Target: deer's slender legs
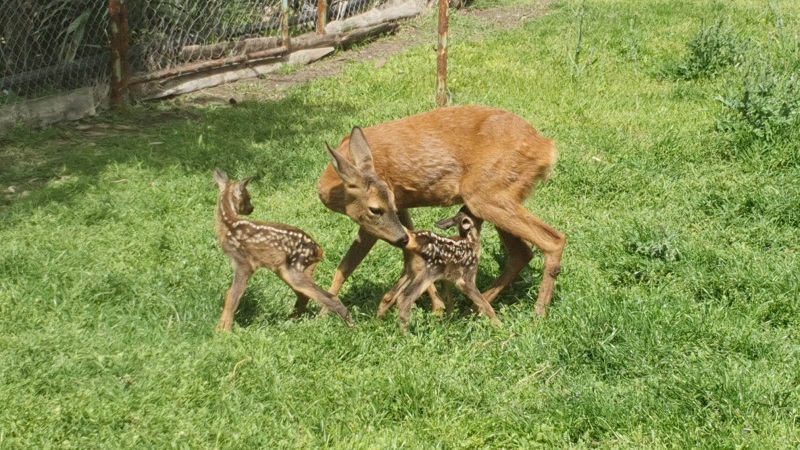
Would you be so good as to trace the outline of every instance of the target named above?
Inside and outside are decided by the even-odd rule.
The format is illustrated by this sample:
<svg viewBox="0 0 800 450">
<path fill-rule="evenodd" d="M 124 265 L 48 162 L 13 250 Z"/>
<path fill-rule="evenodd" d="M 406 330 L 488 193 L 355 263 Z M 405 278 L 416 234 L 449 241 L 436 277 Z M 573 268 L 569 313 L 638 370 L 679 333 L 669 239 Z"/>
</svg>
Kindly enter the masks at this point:
<svg viewBox="0 0 800 450">
<path fill-rule="evenodd" d="M 231 286 L 226 292 L 225 301 L 221 318 L 215 330 L 218 331 L 230 331 L 232 328 L 234 315 L 238 307 L 241 298 L 246 288 L 248 280 L 253 273 L 251 268 L 242 264 L 235 264 L 234 269 L 234 279 Z"/>
<path fill-rule="evenodd" d="M 294 270 L 283 266 L 277 270 L 278 276 L 284 281 L 299 295 L 303 295 L 317 301 L 327 308 L 337 313 L 348 325 L 352 326 L 353 324 L 346 307 L 342 303 L 337 297 L 325 291 L 315 284 L 312 279 L 306 273 Z"/>
<path fill-rule="evenodd" d="M 298 318 L 305 314 L 307 307 L 309 297 L 301 293 L 296 292 L 297 298 L 295 305 L 294 310 L 291 316 L 293 318 Z M 304 270 L 304 274 L 310 279 L 313 280 L 313 276 L 317 263 L 315 263 L 310 265 Z"/>
<path fill-rule="evenodd" d="M 561 270 L 561 259 L 566 242 L 566 236 L 562 233 L 544 222 L 532 214 L 521 205 L 505 205 L 494 202 L 490 199 L 483 199 L 479 201 L 469 201 L 468 206 L 475 215 L 494 224 L 498 229 L 519 238 L 536 246 L 544 254 L 544 271 L 536 306 L 536 313 L 543 317 L 547 316 L 547 311 L 553 295 L 556 279 Z M 516 262 L 511 270 L 505 271 L 498 280 L 487 293 L 487 300 L 496 298 L 500 291 L 515 279 L 521 269 L 518 270 L 520 259 L 526 252 L 509 253 L 509 261 L 513 257 Z"/>
<path fill-rule="evenodd" d="M 415 302 L 419 297 L 429 286 L 432 282 L 423 277 L 416 277 L 408 283 L 406 287 L 401 292 L 397 301 L 400 310 L 399 317 L 401 324 L 401 328 L 404 334 L 406 332 L 411 310 Z"/>
<path fill-rule="evenodd" d="M 382 319 L 386 312 L 396 303 L 398 295 L 404 290 L 411 280 L 410 276 L 404 271 L 400 279 L 382 299 L 379 305 L 377 316 L 378 319 Z"/>
<path fill-rule="evenodd" d="M 431 299 L 432 311 L 433 314 L 440 317 L 444 314 L 446 307 L 445 303 L 440 297 L 434 284 L 432 282 L 426 291 Z M 412 230 L 414 229 L 413 221 L 407 209 L 402 209 L 398 211 L 398 217 L 400 221 L 407 229 Z M 404 260 L 408 257 L 404 250 Z M 447 301 L 452 302 L 452 298 L 446 298 Z"/>
<path fill-rule="evenodd" d="M 462 280 L 461 286 L 457 284 L 463 291 L 473 302 L 479 312 L 485 315 L 496 325 L 502 325 L 502 322 L 497 317 L 494 310 L 489 302 L 483 297 L 473 281 L 468 281 Z"/>
<path fill-rule="evenodd" d="M 492 286 L 482 294 L 488 302 L 492 303 L 506 287 L 515 281 L 523 269 L 528 266 L 533 257 L 533 253 L 528 243 L 518 237 L 499 228 L 497 230 L 500 238 L 508 254 L 508 261 L 500 277 L 494 282 Z"/>
<path fill-rule="evenodd" d="M 377 238 L 366 232 L 363 228 L 359 228 L 358 234 L 345 256 L 337 268 L 329 292 L 333 295 L 338 295 L 343 284 L 352 273 L 363 260 L 375 244 L 377 242 Z"/>
<path fill-rule="evenodd" d="M 452 291 L 452 284 L 449 282 L 441 283 L 442 293 L 442 297 L 444 301 L 445 307 L 445 315 L 452 315 L 454 310 L 454 299 Z"/>
</svg>

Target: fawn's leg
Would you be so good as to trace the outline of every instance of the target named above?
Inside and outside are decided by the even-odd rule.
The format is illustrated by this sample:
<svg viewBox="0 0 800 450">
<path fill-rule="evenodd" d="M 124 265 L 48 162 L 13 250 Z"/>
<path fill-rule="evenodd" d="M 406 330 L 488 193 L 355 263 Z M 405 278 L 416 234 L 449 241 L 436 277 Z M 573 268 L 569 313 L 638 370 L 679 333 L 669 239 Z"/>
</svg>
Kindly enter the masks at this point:
<svg viewBox="0 0 800 450">
<path fill-rule="evenodd" d="M 445 282 L 441 284 L 442 290 L 442 298 L 444 299 L 445 309 L 445 314 L 449 316 L 453 314 L 454 308 L 454 300 L 452 290 L 452 284 L 449 282 Z"/>
<path fill-rule="evenodd" d="M 304 272 L 293 269 L 285 265 L 278 268 L 277 273 L 281 279 L 287 283 L 298 295 L 304 295 L 317 301 L 325 307 L 336 312 L 348 326 L 354 326 L 348 311 L 339 298 L 325 291 L 314 283 L 312 279 Z"/>
<path fill-rule="evenodd" d="M 400 310 L 399 317 L 402 333 L 406 332 L 412 306 L 419 297 L 432 283 L 432 282 L 423 277 L 417 277 L 407 284 L 406 288 L 402 290 L 397 300 L 398 306 Z"/>
<path fill-rule="evenodd" d="M 234 279 L 229 289 L 227 290 L 222 314 L 215 331 L 229 331 L 232 329 L 233 319 L 241 298 L 246 288 L 247 282 L 254 271 L 248 266 L 241 264 L 234 264 Z"/>
<path fill-rule="evenodd" d="M 444 313 L 446 309 L 445 302 L 443 302 L 437 292 L 435 285 L 432 282 L 427 290 L 427 292 L 431 300 L 432 309 L 432 313 L 437 316 L 441 317 Z M 398 217 L 400 221 L 407 229 L 412 230 L 414 229 L 413 221 L 407 209 L 398 210 Z M 408 257 L 404 250 L 404 260 Z M 453 299 L 445 299 L 449 301 Z"/>
<path fill-rule="evenodd" d="M 305 314 L 309 298 L 309 297 L 296 291 L 295 292 L 297 296 L 297 300 L 295 304 L 294 310 L 290 317 L 293 318 L 298 318 Z M 317 263 L 313 263 L 304 270 L 304 274 L 309 278 L 313 280 L 313 276 Z"/>
<path fill-rule="evenodd" d="M 378 308 L 377 317 L 378 319 L 382 319 L 386 312 L 396 303 L 398 295 L 407 286 L 410 281 L 410 277 L 404 269 L 403 274 L 396 284 L 392 287 L 390 291 L 385 294 L 380 303 Z"/>
<path fill-rule="evenodd" d="M 474 281 L 468 281 L 461 279 L 456 284 L 473 302 L 479 312 L 485 315 L 496 325 L 502 325 L 502 322 L 497 317 L 493 308 L 489 302 L 485 299 L 476 286 Z"/>
</svg>

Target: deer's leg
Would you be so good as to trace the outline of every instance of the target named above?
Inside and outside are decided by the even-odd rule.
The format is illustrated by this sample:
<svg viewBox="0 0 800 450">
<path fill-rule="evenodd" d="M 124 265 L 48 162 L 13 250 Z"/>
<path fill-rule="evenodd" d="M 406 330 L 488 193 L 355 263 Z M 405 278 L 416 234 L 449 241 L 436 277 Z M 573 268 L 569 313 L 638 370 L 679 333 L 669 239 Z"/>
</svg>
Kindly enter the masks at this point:
<svg viewBox="0 0 800 450">
<path fill-rule="evenodd" d="M 308 296 L 296 291 L 295 292 L 297 296 L 297 300 L 295 304 L 294 311 L 290 317 L 294 318 L 298 318 L 305 314 L 309 298 Z M 303 272 L 309 279 L 313 280 L 313 276 L 317 263 L 315 263 L 308 266 Z"/>
<path fill-rule="evenodd" d="M 488 317 L 495 325 L 502 325 L 502 322 L 497 317 L 494 310 L 491 305 L 480 292 L 476 286 L 474 281 L 458 280 L 461 282 L 456 284 L 473 302 L 478 311 Z"/>
<path fill-rule="evenodd" d="M 544 254 L 544 271 L 539 294 L 536 304 L 536 313 L 543 317 L 547 316 L 548 308 L 552 298 L 556 279 L 561 270 L 561 259 L 566 242 L 566 236 L 562 233 L 544 222 L 532 214 L 520 204 L 509 205 L 486 199 L 478 202 L 472 201 L 468 205 L 471 211 L 479 217 L 494 224 L 500 230 L 521 239 L 520 245 L 512 245 L 512 249 L 526 246 L 525 241 L 534 245 Z M 487 292 L 487 300 L 493 300 L 502 289 L 515 279 L 521 269 L 519 258 L 527 253 L 520 250 L 509 254 L 509 266 L 513 257 L 516 261 L 511 270 L 506 269 L 498 280 Z M 507 245 L 513 244 L 513 240 L 509 240 Z"/>
<path fill-rule="evenodd" d="M 241 298 L 246 288 L 247 282 L 254 271 L 248 266 L 240 264 L 234 264 L 234 279 L 230 287 L 226 292 L 225 301 L 222 314 L 219 322 L 214 331 L 229 331 L 232 329 L 233 319 Z"/>
<path fill-rule="evenodd" d="M 314 283 L 312 278 L 305 273 L 282 265 L 277 271 L 278 276 L 292 288 L 296 292 L 298 296 L 302 295 L 313 299 L 317 301 L 327 308 L 336 312 L 348 325 L 352 327 L 353 323 L 345 306 L 336 296 L 325 291 Z"/>
<path fill-rule="evenodd" d="M 360 228 L 357 236 L 350 248 L 336 270 L 329 292 L 333 295 L 338 295 L 342 286 L 347 279 L 362 261 L 375 244 L 377 242 L 377 238 L 368 233 L 362 228 Z"/>
<path fill-rule="evenodd" d="M 378 306 L 378 319 L 382 319 L 385 314 L 396 303 L 398 293 L 403 290 L 408 282 L 408 277 L 404 271 L 403 275 L 382 298 L 381 302 Z"/>
<path fill-rule="evenodd" d="M 445 314 L 449 316 L 453 314 L 454 308 L 454 300 L 452 290 L 452 285 L 449 281 L 441 284 L 442 290 L 442 296 L 444 301 L 445 307 Z"/>
<path fill-rule="evenodd" d="M 492 303 L 506 287 L 515 281 L 523 269 L 528 266 L 533 257 L 533 253 L 529 245 L 517 236 L 498 228 L 498 233 L 508 255 L 508 261 L 500 277 L 494 282 L 492 286 L 482 294 L 488 302 Z"/>
<path fill-rule="evenodd" d="M 406 287 L 400 293 L 397 301 L 400 312 L 399 313 L 399 318 L 401 325 L 401 329 L 404 334 L 407 330 L 407 328 L 411 310 L 414 303 L 419 297 L 432 283 L 432 281 L 428 281 L 425 277 L 416 277 L 408 283 Z"/>
<path fill-rule="evenodd" d="M 386 312 L 396 303 L 399 293 L 403 291 L 410 281 L 409 275 L 404 271 L 400 279 L 391 289 L 390 291 L 385 294 L 380 303 L 377 314 L 377 319 L 382 319 Z"/>
<path fill-rule="evenodd" d="M 427 292 L 431 300 L 432 308 L 432 313 L 437 316 L 442 317 L 446 309 L 445 303 L 439 295 L 434 284 L 432 282 L 427 290 Z M 398 217 L 400 221 L 407 229 L 412 230 L 414 229 L 413 221 L 407 209 L 398 210 Z M 452 298 L 446 298 L 446 301 L 452 302 Z"/>
</svg>

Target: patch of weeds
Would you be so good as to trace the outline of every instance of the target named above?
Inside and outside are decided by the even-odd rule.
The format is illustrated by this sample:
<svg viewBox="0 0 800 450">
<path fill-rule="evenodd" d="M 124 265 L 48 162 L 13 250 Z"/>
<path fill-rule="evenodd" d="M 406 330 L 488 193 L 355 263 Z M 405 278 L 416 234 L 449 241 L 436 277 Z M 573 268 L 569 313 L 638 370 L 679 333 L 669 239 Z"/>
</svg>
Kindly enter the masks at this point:
<svg viewBox="0 0 800 450">
<path fill-rule="evenodd" d="M 291 75 L 297 72 L 303 67 L 302 65 L 294 64 L 284 64 L 280 66 L 276 72 L 277 73 L 281 75 Z"/>
<path fill-rule="evenodd" d="M 792 133 L 794 128 L 800 125 L 800 78 L 798 73 L 779 71 L 769 61 L 758 60 L 747 68 L 742 85 L 717 99 L 725 106 L 717 123 L 718 130 L 731 135 L 738 144 L 743 144 L 759 141 L 775 142 Z"/>
<path fill-rule="evenodd" d="M 585 1 L 583 1 L 575 14 L 577 18 L 577 35 L 575 48 L 568 56 L 568 64 L 571 69 L 573 81 L 582 77 L 589 68 L 593 65 L 596 60 L 593 49 L 584 50 L 583 37 L 585 29 L 585 18 L 590 13 Z"/>
<path fill-rule="evenodd" d="M 764 322 L 769 324 L 774 327 L 788 327 L 797 323 L 800 316 L 800 306 L 794 297 L 786 296 L 777 296 L 763 305 L 760 319 Z"/>
<path fill-rule="evenodd" d="M 639 225 L 628 234 L 626 241 L 626 250 L 629 254 L 653 260 L 658 260 L 667 263 L 677 262 L 681 257 L 681 253 L 675 244 L 678 239 L 677 234 L 663 226 L 657 228 L 647 227 Z"/>
<path fill-rule="evenodd" d="M 738 61 L 744 53 L 747 42 L 740 38 L 731 25 L 727 23 L 724 18 L 718 18 L 709 26 L 703 24 L 698 32 L 687 44 L 688 54 L 684 60 L 670 64 L 664 69 L 664 75 L 669 78 L 687 80 L 694 80 L 713 77 L 723 69 L 732 65 Z"/>
<path fill-rule="evenodd" d="M 677 233 L 662 225 L 657 227 L 642 224 L 638 224 L 623 234 L 622 246 L 625 253 L 619 258 L 615 258 L 613 264 L 607 268 L 614 272 L 613 277 L 616 285 L 621 286 L 643 284 L 659 284 L 660 280 L 668 279 L 673 271 L 673 266 L 681 260 L 682 254 L 677 244 L 680 238 Z"/>
</svg>

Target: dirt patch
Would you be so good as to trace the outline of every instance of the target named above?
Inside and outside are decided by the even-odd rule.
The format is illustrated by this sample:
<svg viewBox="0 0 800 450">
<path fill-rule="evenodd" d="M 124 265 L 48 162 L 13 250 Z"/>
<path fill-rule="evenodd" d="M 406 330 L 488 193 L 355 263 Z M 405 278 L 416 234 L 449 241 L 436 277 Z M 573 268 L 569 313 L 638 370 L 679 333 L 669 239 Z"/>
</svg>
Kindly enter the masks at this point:
<svg viewBox="0 0 800 450">
<path fill-rule="evenodd" d="M 436 22 L 435 13 L 432 9 L 419 18 L 405 22 L 395 34 L 378 38 L 368 43 L 363 43 L 346 50 L 337 51 L 333 56 L 300 68 L 291 73 L 275 73 L 259 78 L 244 80 L 207 89 L 180 97 L 174 101 L 184 104 L 202 105 L 215 103 L 220 104 L 234 104 L 245 100 L 277 100 L 283 97 L 286 91 L 293 86 L 312 80 L 333 77 L 339 74 L 352 62 L 374 61 L 375 68 L 383 67 L 389 57 L 416 46 L 426 44 L 436 45 Z M 547 13 L 549 6 L 556 0 L 537 0 L 530 5 L 485 9 L 467 8 L 452 12 L 482 22 L 489 32 L 516 28 Z M 469 39 L 480 39 L 482 36 L 473 36 Z"/>
</svg>

